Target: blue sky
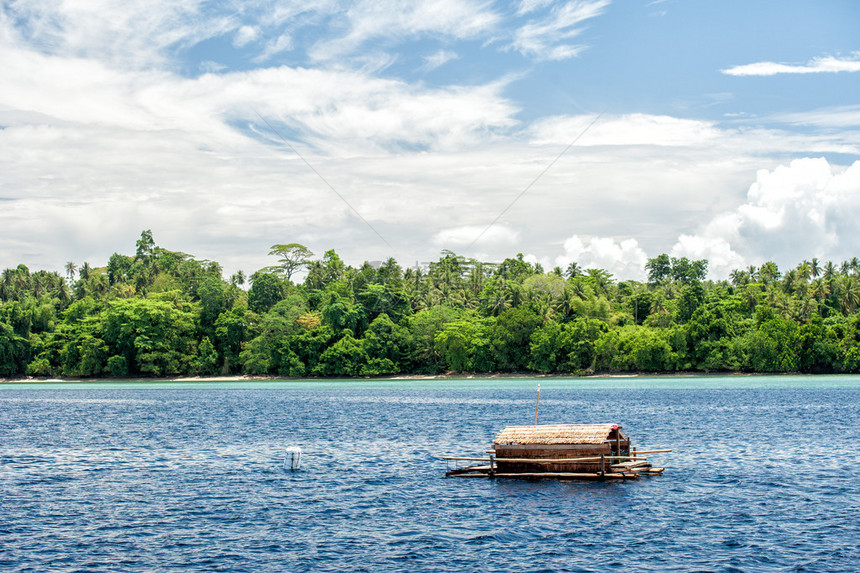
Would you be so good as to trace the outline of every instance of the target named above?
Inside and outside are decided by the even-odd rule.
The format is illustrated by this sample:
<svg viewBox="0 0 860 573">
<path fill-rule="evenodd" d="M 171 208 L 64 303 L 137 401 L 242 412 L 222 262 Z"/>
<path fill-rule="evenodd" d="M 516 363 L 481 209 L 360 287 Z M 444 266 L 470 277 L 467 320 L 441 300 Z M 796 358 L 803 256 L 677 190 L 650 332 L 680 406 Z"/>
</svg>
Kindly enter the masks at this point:
<svg viewBox="0 0 860 573">
<path fill-rule="evenodd" d="M 0 265 L 61 270 L 66 261 L 103 265 L 114 250 L 130 254 L 141 229 L 152 229 L 158 245 L 222 262 L 226 273 L 265 267 L 271 243 L 302 242 L 319 255 L 333 248 L 351 264 L 393 256 L 405 265 L 437 259 L 442 249 L 493 262 L 520 252 L 549 268 L 571 262 L 607 269 L 621 279 L 644 277 L 643 262 L 661 253 L 709 259 L 712 278 L 725 278 L 731 270 L 774 259 L 784 270 L 810 258 L 840 261 L 860 254 L 860 39 L 860 6 L 856 2 L 627 0 L 342 2 L 337 0 L 210 2 L 190 0 L 2 1 L 0 11 Z"/>
</svg>

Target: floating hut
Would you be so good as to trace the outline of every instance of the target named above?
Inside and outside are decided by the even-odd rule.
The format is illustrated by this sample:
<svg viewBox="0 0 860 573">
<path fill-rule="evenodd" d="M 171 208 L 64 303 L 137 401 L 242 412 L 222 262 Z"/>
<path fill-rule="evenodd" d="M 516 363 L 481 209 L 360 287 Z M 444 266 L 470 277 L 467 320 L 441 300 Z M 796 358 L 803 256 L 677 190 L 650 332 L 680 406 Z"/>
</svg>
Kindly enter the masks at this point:
<svg viewBox="0 0 860 573">
<path fill-rule="evenodd" d="M 665 468 L 652 466 L 643 454 L 664 453 L 672 450 L 654 450 L 638 452 L 631 445 L 630 439 L 622 433 L 620 424 L 605 424 L 564 424 L 505 427 L 494 440 L 492 450 L 487 451 L 489 458 L 445 457 L 450 466 L 445 475 L 455 477 L 501 477 L 524 478 L 591 479 L 637 479 L 640 475 L 661 474 Z M 451 469 L 450 462 L 485 462 L 481 464 Z"/>
</svg>

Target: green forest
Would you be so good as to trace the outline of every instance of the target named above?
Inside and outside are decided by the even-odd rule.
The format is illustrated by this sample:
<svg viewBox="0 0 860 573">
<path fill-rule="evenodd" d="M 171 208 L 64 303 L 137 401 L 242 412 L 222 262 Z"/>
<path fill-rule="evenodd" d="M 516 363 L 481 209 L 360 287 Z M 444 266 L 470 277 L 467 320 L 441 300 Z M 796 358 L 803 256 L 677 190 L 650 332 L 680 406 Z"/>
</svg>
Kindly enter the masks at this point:
<svg viewBox="0 0 860 573">
<path fill-rule="evenodd" d="M 133 255 L 114 253 L 103 267 L 67 262 L 64 275 L 43 270 L 32 272 L 24 264 L 2 271 L 0 286 L 0 377 L 145 377 L 235 375 L 293 377 L 379 376 L 400 374 L 495 373 L 585 374 L 617 372 L 777 372 L 844 373 L 860 371 L 860 261 L 805 261 L 783 272 L 773 262 L 732 272 L 729 281 L 707 280 L 708 261 L 659 256 L 646 263 L 647 282 L 617 279 L 603 269 L 583 269 L 576 263 L 547 271 L 517 255 L 500 263 L 479 262 L 447 251 L 424 268 L 403 268 L 393 259 L 350 267 L 332 249 L 319 257 L 298 243 L 271 246 L 272 265 L 246 277 L 241 271 L 226 280 L 218 263 L 158 247 L 149 230 L 142 232 Z"/>
</svg>

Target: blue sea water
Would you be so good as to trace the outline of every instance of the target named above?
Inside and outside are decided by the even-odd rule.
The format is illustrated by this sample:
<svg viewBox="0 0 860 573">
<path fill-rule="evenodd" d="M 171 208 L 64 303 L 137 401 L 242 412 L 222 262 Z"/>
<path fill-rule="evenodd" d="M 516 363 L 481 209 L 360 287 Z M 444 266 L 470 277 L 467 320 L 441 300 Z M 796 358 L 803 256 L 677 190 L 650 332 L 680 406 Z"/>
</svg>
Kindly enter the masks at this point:
<svg viewBox="0 0 860 573">
<path fill-rule="evenodd" d="M 857 571 L 860 566 L 860 487 L 855 469 L 860 433 L 860 377 L 794 377 L 591 378 L 587 379 L 189 383 L 0 384 L 0 571 L 449 571 Z M 504 425 L 533 423 L 537 383 L 541 383 L 540 423 L 619 422 L 640 449 L 671 447 L 675 452 L 650 457 L 667 467 L 666 474 L 624 483 L 533 481 L 444 478 L 443 455 L 481 455 Z M 300 446 L 304 452 L 300 471 L 284 471 L 284 454 L 288 446 Z"/>
</svg>

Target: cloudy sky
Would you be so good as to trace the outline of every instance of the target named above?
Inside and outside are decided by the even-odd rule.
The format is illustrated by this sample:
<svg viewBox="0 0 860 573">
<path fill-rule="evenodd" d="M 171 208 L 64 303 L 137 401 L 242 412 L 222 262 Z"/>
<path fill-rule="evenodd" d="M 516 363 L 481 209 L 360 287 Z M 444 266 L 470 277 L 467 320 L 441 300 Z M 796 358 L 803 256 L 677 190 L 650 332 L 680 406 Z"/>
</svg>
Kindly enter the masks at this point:
<svg viewBox="0 0 860 573">
<path fill-rule="evenodd" d="M 67 261 L 103 266 L 113 251 L 131 254 L 142 229 L 152 229 L 157 245 L 221 262 L 227 275 L 239 269 L 248 273 L 273 262 L 266 254 L 273 243 L 301 242 L 319 255 L 332 248 L 351 264 L 394 257 L 405 266 L 437 259 L 443 249 L 490 262 L 521 253 L 549 268 L 571 262 L 607 269 L 621 279 L 644 277 L 644 261 L 661 253 L 710 260 L 711 278 L 725 278 L 732 269 L 774 260 L 784 269 L 810 258 L 839 261 L 860 255 L 860 5 L 853 1 L 522 0 L 518 2 L 467 0 L 354 1 L 324 0 L 0 0 L 0 268 L 18 265 L 61 271 Z"/>
</svg>

